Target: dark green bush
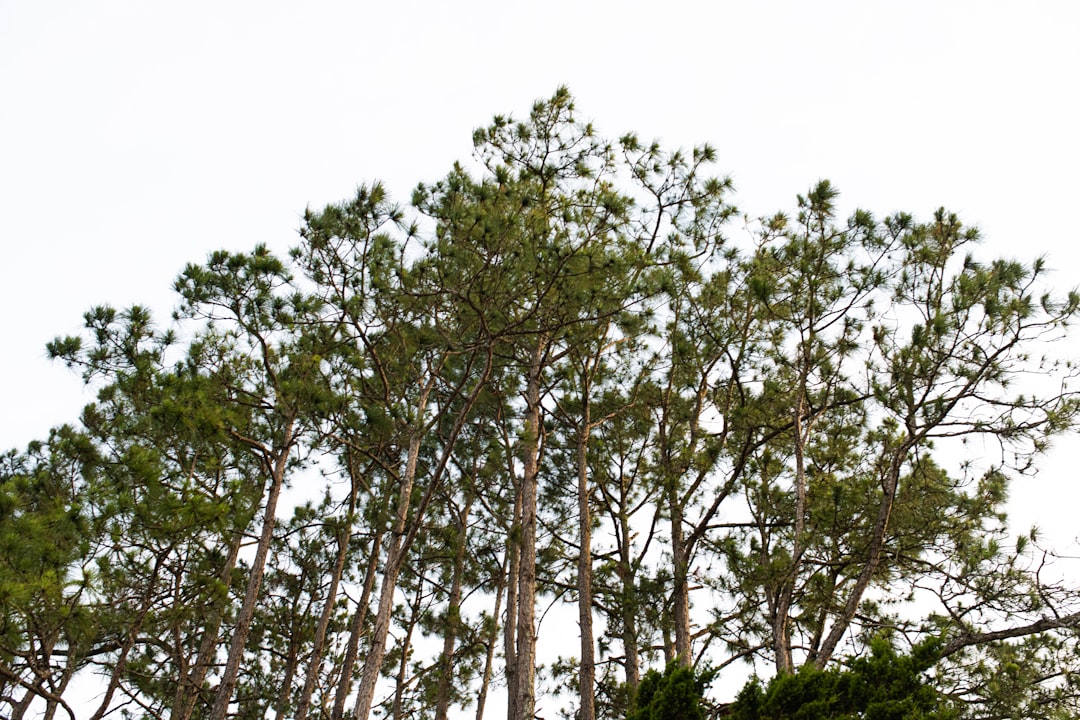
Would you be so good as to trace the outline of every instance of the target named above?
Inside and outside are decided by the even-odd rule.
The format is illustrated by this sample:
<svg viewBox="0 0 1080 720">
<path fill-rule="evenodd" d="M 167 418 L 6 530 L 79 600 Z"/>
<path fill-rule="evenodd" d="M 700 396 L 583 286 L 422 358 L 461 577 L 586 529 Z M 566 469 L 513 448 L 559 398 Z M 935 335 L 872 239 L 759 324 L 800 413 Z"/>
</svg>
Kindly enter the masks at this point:
<svg viewBox="0 0 1080 720">
<path fill-rule="evenodd" d="M 872 641 L 870 655 L 853 661 L 847 670 L 833 668 L 822 670 L 807 665 L 795 673 L 776 676 L 763 688 L 757 677 L 746 685 L 729 711 L 733 720 L 953 720 L 957 714 L 924 679 L 923 673 L 932 666 L 937 657 L 935 647 L 931 645 L 918 646 L 911 655 L 899 655 L 887 640 L 880 638 Z"/>
<path fill-rule="evenodd" d="M 662 674 L 654 670 L 648 671 L 639 685 L 636 698 L 636 708 L 627 715 L 627 720 L 704 720 L 705 712 L 702 701 L 704 693 L 716 673 L 709 670 L 700 671 L 696 676 L 692 669 L 680 665 L 675 661 L 671 661 Z"/>
</svg>

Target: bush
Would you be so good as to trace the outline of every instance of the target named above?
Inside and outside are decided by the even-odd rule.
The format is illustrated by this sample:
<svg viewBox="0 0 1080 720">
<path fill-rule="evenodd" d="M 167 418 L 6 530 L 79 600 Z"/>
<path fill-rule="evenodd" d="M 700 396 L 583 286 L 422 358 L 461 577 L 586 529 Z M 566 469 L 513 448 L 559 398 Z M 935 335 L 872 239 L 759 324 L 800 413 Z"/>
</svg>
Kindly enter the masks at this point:
<svg viewBox="0 0 1080 720">
<path fill-rule="evenodd" d="M 692 669 L 679 665 L 677 661 L 671 661 L 662 674 L 654 670 L 648 671 L 639 685 L 636 698 L 636 708 L 628 714 L 627 720 L 704 720 L 703 695 L 709 684 L 715 676 L 715 671 L 703 670 L 696 675 Z"/>
<path fill-rule="evenodd" d="M 899 656 L 887 640 L 880 638 L 872 641 L 870 656 L 854 660 L 846 671 L 833 668 L 822 670 L 807 665 L 796 673 L 775 676 L 764 689 L 756 677 L 743 688 L 729 712 L 733 720 L 953 720 L 958 715 L 924 679 L 923 672 L 932 666 L 937 657 L 934 645 L 919 646 L 910 656 Z"/>
</svg>

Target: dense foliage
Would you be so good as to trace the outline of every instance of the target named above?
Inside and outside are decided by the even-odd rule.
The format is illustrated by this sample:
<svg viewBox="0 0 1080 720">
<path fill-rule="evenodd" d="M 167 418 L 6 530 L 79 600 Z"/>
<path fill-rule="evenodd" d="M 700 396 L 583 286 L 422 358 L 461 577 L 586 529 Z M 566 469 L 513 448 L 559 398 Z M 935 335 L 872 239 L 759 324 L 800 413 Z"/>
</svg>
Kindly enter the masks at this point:
<svg viewBox="0 0 1080 720">
<path fill-rule="evenodd" d="M 0 462 L 0 712 L 5 717 L 275 718 L 482 717 L 497 696 L 512 720 L 561 712 L 585 720 L 639 716 L 710 666 L 722 677 L 744 661 L 778 680 L 749 691 L 763 709 L 781 697 L 877 697 L 935 718 L 939 699 L 963 717 L 1068 717 L 1080 712 L 1076 634 L 1080 595 L 1053 581 L 1036 534 L 1009 541 L 1003 509 L 1011 484 L 1023 482 L 1053 438 L 1074 429 L 1078 408 L 1071 364 L 1052 359 L 1080 300 L 1044 287 L 1044 263 L 976 258 L 977 232 L 943 209 L 922 222 L 907 214 L 839 216 L 837 189 L 820 181 L 787 213 L 736 222 L 729 180 L 709 174 L 715 150 L 670 151 L 629 134 L 611 142 L 575 118 L 570 94 L 562 89 L 521 120 L 501 116 L 475 134 L 474 161 L 416 189 L 408 209 L 394 204 L 380 184 L 361 187 L 349 201 L 306 213 L 297 245 L 283 258 L 261 244 L 241 254 L 221 251 L 182 270 L 173 323 L 156 322 L 145 308 L 92 308 L 81 336 L 56 339 L 48 352 L 81 374 L 97 395 L 79 419 Z M 877 662 L 900 673 L 910 692 L 864 682 Z M 563 628 L 542 619 L 550 604 L 577 610 Z M 537 635 L 565 657 L 549 666 L 537 662 Z M 900 662 L 929 643 L 934 661 L 909 667 Z M 899 644 L 895 656 L 873 642 L 884 630 Z M 91 701 L 78 694 L 91 677 L 99 684 Z"/>
<path fill-rule="evenodd" d="M 934 642 L 918 646 L 910 656 L 899 656 L 886 640 L 879 638 L 871 642 L 871 654 L 854 660 L 847 669 L 804 666 L 795 673 L 776 676 L 763 689 L 756 678 L 745 687 L 727 714 L 733 720 L 949 720 L 958 716 L 945 700 L 927 683 L 923 674 L 938 658 Z"/>
<path fill-rule="evenodd" d="M 635 707 L 627 714 L 627 720 L 705 720 L 704 694 L 711 679 L 711 672 L 706 669 L 696 675 L 694 670 L 672 660 L 666 667 L 663 673 L 650 669 L 642 679 L 635 697 Z"/>
</svg>

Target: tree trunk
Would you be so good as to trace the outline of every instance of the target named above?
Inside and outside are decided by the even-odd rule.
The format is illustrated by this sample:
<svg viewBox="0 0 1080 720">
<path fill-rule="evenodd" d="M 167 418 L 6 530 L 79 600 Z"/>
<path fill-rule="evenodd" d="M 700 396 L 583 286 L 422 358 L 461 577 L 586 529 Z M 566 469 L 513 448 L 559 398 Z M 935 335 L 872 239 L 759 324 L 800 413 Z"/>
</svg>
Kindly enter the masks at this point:
<svg viewBox="0 0 1080 720">
<path fill-rule="evenodd" d="M 266 460 L 269 465 L 272 461 L 271 484 L 265 507 L 262 532 L 258 544 L 243 602 L 237 620 L 225 667 L 209 720 L 225 720 L 238 677 L 240 665 L 259 594 L 275 524 L 277 503 L 280 495 L 289 453 L 293 443 L 293 419 L 286 424 L 283 440 L 275 456 Z"/>
<path fill-rule="evenodd" d="M 790 612 L 804 548 L 804 537 L 807 508 L 807 487 L 805 469 L 805 435 L 803 411 L 805 403 L 805 391 L 806 375 L 804 370 L 801 376 L 794 417 L 796 507 L 794 517 L 795 522 L 790 566 L 780 580 L 781 584 L 772 624 L 774 655 L 777 673 L 789 674 L 795 671 L 790 636 Z"/>
<path fill-rule="evenodd" d="M 161 566 L 165 558 L 165 554 L 159 554 L 155 560 L 155 564 L 148 582 L 146 590 L 141 598 L 142 606 L 137 616 L 127 632 L 121 651 L 110 675 L 110 679 L 101 702 L 89 720 L 101 720 L 107 711 L 126 667 L 129 654 L 135 643 L 143 622 L 150 609 L 151 603 Z M 46 714 L 45 720 L 52 720 L 55 708 Z M 66 678 L 63 685 L 67 684 Z"/>
<path fill-rule="evenodd" d="M 541 412 L 540 395 L 542 375 L 542 360 L 546 350 L 546 336 L 540 335 L 527 371 L 526 400 L 524 435 L 522 442 L 523 470 L 521 493 L 521 552 L 518 582 L 517 634 L 515 659 L 516 667 L 516 695 L 512 720 L 533 720 L 535 712 L 535 665 L 536 639 L 535 616 L 537 513 L 539 475 L 538 468 L 541 425 Z"/>
<path fill-rule="evenodd" d="M 389 630 L 398 576 L 407 547 L 403 543 L 423 433 L 423 421 L 428 399 L 436 378 L 432 375 L 418 397 L 415 425 L 410 437 L 406 467 L 402 477 L 395 519 L 390 540 L 380 593 L 380 598 L 368 654 L 362 670 L 358 695 L 354 708 L 354 720 L 368 720 L 376 687 L 386 649 L 385 645 Z"/>
<path fill-rule="evenodd" d="M 816 667 L 823 668 L 827 665 L 841 639 L 848 629 L 864 594 L 880 564 L 891 513 L 895 500 L 903 461 L 907 453 L 915 443 L 910 436 L 893 453 L 887 474 L 882 483 L 883 494 L 878 513 L 872 532 L 863 568 L 855 582 L 840 615 L 827 635 L 818 654 L 812 659 Z"/>
<path fill-rule="evenodd" d="M 495 604 L 492 619 L 491 631 L 486 641 L 486 655 L 481 687 L 478 694 L 475 720 L 482 720 L 493 670 L 495 650 L 498 639 L 498 620 L 500 616 L 503 594 L 507 584 L 507 576 L 505 571 L 509 564 L 508 558 L 504 557 L 503 565 L 500 567 L 496 590 Z M 513 552 L 512 545 L 508 550 L 508 554 Z"/>
<path fill-rule="evenodd" d="M 56 716 L 57 710 L 61 707 L 60 703 L 60 699 L 63 695 L 76 671 L 75 665 L 70 663 L 65 666 L 59 682 L 53 690 L 55 698 L 47 701 L 46 711 L 41 720 L 54 720 Z"/>
<path fill-rule="evenodd" d="M 319 671 L 321 667 L 322 655 L 327 631 L 332 618 L 338 590 L 348 555 L 348 547 L 352 536 L 353 514 L 355 510 L 358 491 L 356 479 L 352 481 L 346 517 L 338 534 L 338 550 L 322 612 L 316 630 L 304 686 L 299 698 L 295 715 L 296 720 L 306 720 Z"/>
<path fill-rule="evenodd" d="M 290 631 L 288 648 L 285 658 L 285 671 L 275 704 L 275 720 L 285 720 L 288 716 L 288 704 L 293 692 L 293 683 L 299 663 L 300 642 L 295 621 Z M 297 609 L 299 597 L 295 597 L 293 605 L 293 618 L 297 617 Z"/>
<path fill-rule="evenodd" d="M 631 531 L 628 518 L 625 513 L 626 502 L 624 496 L 619 519 L 621 531 L 620 535 L 619 560 L 618 572 L 622 588 L 622 598 L 620 610 L 622 615 L 625 681 L 627 689 L 629 705 L 627 710 L 632 710 L 636 707 L 635 698 L 638 685 L 640 681 L 640 664 L 638 648 L 637 613 L 637 592 L 630 554 L 630 545 Z"/>
<path fill-rule="evenodd" d="M 27 662 L 36 679 L 33 684 L 19 677 L 17 673 L 8 669 L 2 665 L 4 675 L 27 690 L 19 703 L 14 705 L 11 720 L 22 720 L 33 701 L 39 696 L 46 701 L 47 707 L 52 707 L 63 702 L 59 695 L 46 689 L 45 685 L 49 677 L 48 669 L 50 668 L 53 649 L 58 639 L 59 629 L 42 639 L 40 654 L 40 660 L 34 657 L 33 644 L 31 640 L 30 652 L 27 656 Z M 65 709 L 71 714 L 71 709 L 64 705 Z"/>
<path fill-rule="evenodd" d="M 689 593 L 687 545 L 684 537 L 682 508 L 672 479 L 673 485 L 669 492 L 671 519 L 671 539 L 673 559 L 672 616 L 675 637 L 674 650 L 675 657 L 680 664 L 690 668 L 692 661 L 690 639 Z"/>
<path fill-rule="evenodd" d="M 507 686 L 507 714 L 508 720 L 516 719 L 517 681 L 517 672 L 518 666 L 516 652 L 517 614 L 521 552 L 520 544 L 522 499 L 519 487 L 515 492 L 513 519 L 510 531 L 508 550 L 510 556 L 507 574 L 507 597 L 506 618 L 504 630 L 504 644 L 505 670 Z"/>
<path fill-rule="evenodd" d="M 591 518 L 588 479 L 587 451 L 590 432 L 590 405 L 586 389 L 583 399 L 583 414 L 577 440 L 577 462 L 579 523 L 578 594 L 581 657 L 579 668 L 579 691 L 580 697 L 579 720 L 595 720 L 595 656 L 592 617 L 592 566 L 591 543 Z"/>
<path fill-rule="evenodd" d="M 206 621 L 204 632 L 197 654 L 193 672 L 189 674 L 184 666 L 180 668 L 172 716 L 177 720 L 190 720 L 210 667 L 214 661 L 225 607 L 228 603 L 228 590 L 244 537 L 243 532 L 237 532 L 229 547 L 228 555 L 218 577 L 218 581 L 225 589 L 225 596 L 212 606 L 212 610 Z M 178 653 L 183 653 L 178 641 L 177 648 Z"/>
<path fill-rule="evenodd" d="M 444 641 L 439 662 L 439 676 L 437 688 L 435 716 L 435 720 L 447 720 L 453 679 L 453 661 L 457 636 L 461 623 L 460 612 L 469 517 L 472 501 L 471 496 L 467 501 L 457 520 L 457 541 L 452 572 L 451 587 L 447 603 L 447 614 Z"/>
<path fill-rule="evenodd" d="M 401 650 L 398 671 L 395 684 L 395 690 L 391 716 L 393 720 L 402 720 L 404 716 L 403 697 L 408 684 L 407 680 L 408 664 L 411 647 L 411 641 L 420 613 L 423 595 L 424 580 L 421 576 L 417 581 L 418 582 L 407 625 L 405 634 L 401 642 Z"/>
<path fill-rule="evenodd" d="M 369 652 L 362 670 L 360 687 L 354 711 L 354 720 L 368 720 L 375 689 L 384 655 L 397 580 L 404 558 L 422 527 L 420 521 L 437 488 L 449 461 L 452 448 L 476 401 L 490 376 L 493 364 L 493 352 L 487 347 L 484 369 L 458 412 L 444 444 L 442 455 L 435 467 L 431 469 L 430 483 L 417 507 L 413 523 L 407 529 L 410 501 L 425 424 L 422 420 L 430 392 L 438 378 L 434 371 L 418 397 L 417 424 L 413 429 L 405 472 L 402 478 L 397 513 L 387 554 L 387 563 Z"/>
<path fill-rule="evenodd" d="M 345 658 L 342 664 L 340 679 L 331 716 L 332 720 L 343 720 L 345 703 L 350 690 L 352 674 L 358 654 L 359 639 L 362 633 L 370 599 L 373 590 L 383 536 L 380 530 L 372 540 L 371 554 L 366 571 L 362 592 L 352 624 Z"/>
</svg>

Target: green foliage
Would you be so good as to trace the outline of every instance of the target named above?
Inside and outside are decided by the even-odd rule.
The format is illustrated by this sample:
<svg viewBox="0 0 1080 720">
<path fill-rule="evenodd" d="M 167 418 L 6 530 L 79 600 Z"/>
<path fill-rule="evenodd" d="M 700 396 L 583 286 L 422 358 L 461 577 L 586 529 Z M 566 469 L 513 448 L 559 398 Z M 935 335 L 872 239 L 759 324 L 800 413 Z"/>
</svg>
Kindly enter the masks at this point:
<svg viewBox="0 0 1080 720">
<path fill-rule="evenodd" d="M 1080 295 L 1047 290 L 1045 263 L 975 257 L 978 232 L 942 209 L 923 222 L 904 212 L 881 219 L 862 209 L 843 217 L 838 189 L 822 180 L 794 203 L 729 235 L 731 182 L 713 175 L 714 149 L 671 150 L 629 135 L 610 141 L 576 117 L 572 95 L 562 87 L 520 119 L 500 115 L 474 135 L 474 159 L 419 187 L 404 209 L 376 182 L 341 203 L 306 212 L 297 247 L 281 257 L 262 244 L 246 252 L 219 251 L 181 272 L 174 328 L 159 327 L 146 308 L 92 307 L 81 335 L 53 340 L 48 355 L 77 370 L 95 395 L 76 425 L 0 460 L 0 714 L 17 716 L 64 693 L 67 683 L 90 666 L 110 683 L 101 710 L 183 720 L 206 716 L 217 688 L 229 685 L 220 659 L 240 662 L 240 716 L 298 713 L 311 664 L 314 708 L 356 697 L 354 657 L 376 657 L 364 643 L 389 624 L 387 661 L 375 670 L 393 684 L 393 715 L 449 717 L 512 677 L 515 647 L 536 601 L 573 602 L 589 590 L 602 630 L 559 670 L 576 676 L 559 687 L 586 696 L 587 656 L 595 654 L 597 716 L 641 720 L 703 717 L 708 676 L 675 665 L 638 677 L 660 655 L 771 663 L 781 671 L 768 685 L 750 684 L 731 710 L 740 718 L 1060 718 L 1080 713 L 1077 592 L 1054 576 L 1036 534 L 1008 543 L 1003 503 L 1055 438 L 1076 426 L 1080 400 L 1067 386 L 1078 370 L 1050 352 L 1080 310 Z M 890 627 L 916 642 L 912 656 L 900 656 L 874 632 Z M 387 577 L 387 608 L 380 627 L 371 610 Z M 321 649 L 313 618 L 325 618 L 328 633 Z M 842 648 L 861 655 L 837 670 Z M 581 544 L 591 531 L 591 567 Z"/>
<path fill-rule="evenodd" d="M 752 679 L 740 692 L 736 701 L 728 710 L 728 716 L 734 720 L 952 720 L 959 715 L 926 680 L 924 674 L 937 660 L 936 642 L 916 647 L 911 655 L 899 655 L 887 640 L 879 637 L 871 642 L 871 654 L 852 661 L 846 669 L 830 668 L 822 670 L 807 664 L 794 673 L 777 675 L 763 688 L 757 678 Z"/>
<path fill-rule="evenodd" d="M 705 670 L 697 672 L 675 661 L 668 663 L 662 674 L 655 670 L 649 670 L 643 678 L 638 688 L 635 701 L 635 709 L 627 715 L 627 720 L 702 720 L 706 717 L 703 703 L 704 693 L 716 675 L 714 671 Z"/>
</svg>

